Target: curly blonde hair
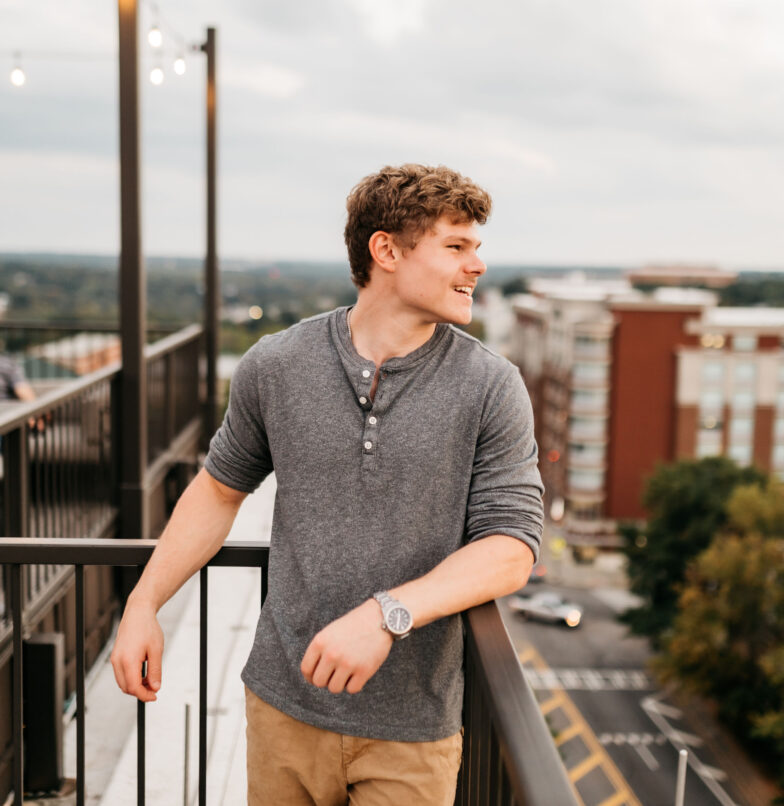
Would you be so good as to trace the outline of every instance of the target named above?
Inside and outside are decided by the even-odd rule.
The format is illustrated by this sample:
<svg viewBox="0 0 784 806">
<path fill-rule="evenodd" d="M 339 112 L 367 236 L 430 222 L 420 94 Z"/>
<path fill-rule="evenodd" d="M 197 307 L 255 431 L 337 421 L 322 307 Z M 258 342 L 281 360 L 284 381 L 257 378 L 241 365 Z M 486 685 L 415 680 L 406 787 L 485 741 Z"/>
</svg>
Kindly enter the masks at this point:
<svg viewBox="0 0 784 806">
<path fill-rule="evenodd" d="M 380 230 L 394 235 L 403 248 L 414 248 L 419 237 L 445 215 L 454 223 L 485 223 L 491 212 L 492 202 L 490 195 L 468 178 L 444 166 L 433 167 L 417 164 L 405 164 L 397 167 L 388 166 L 362 179 L 351 191 L 347 199 L 347 221 L 344 232 L 353 282 L 360 289 L 369 282 L 372 260 L 369 249 L 369 240 L 373 233 Z"/>
</svg>

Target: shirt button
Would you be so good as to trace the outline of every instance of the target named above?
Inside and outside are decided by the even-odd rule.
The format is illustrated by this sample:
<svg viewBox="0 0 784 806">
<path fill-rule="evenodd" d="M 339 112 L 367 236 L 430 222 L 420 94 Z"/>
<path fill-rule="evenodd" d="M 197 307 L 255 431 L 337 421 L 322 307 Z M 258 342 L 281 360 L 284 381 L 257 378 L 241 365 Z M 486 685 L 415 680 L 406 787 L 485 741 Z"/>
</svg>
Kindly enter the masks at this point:
<svg viewBox="0 0 784 806">
<path fill-rule="evenodd" d="M 365 379 L 366 378 L 370 377 L 370 371 L 368 370 L 364 370 L 362 371 L 362 375 Z"/>
<path fill-rule="evenodd" d="M 372 442 L 368 441 L 367 440 L 364 444 L 365 449 L 368 450 L 372 449 L 373 445 L 372 446 Z"/>
<path fill-rule="evenodd" d="M 363 405 L 367 403 L 367 399 L 364 395 L 359 398 L 359 402 Z"/>
<path fill-rule="evenodd" d="M 370 418 L 369 416 L 369 422 L 371 425 L 375 425 L 377 423 L 377 419 L 375 416 L 371 416 Z"/>
</svg>

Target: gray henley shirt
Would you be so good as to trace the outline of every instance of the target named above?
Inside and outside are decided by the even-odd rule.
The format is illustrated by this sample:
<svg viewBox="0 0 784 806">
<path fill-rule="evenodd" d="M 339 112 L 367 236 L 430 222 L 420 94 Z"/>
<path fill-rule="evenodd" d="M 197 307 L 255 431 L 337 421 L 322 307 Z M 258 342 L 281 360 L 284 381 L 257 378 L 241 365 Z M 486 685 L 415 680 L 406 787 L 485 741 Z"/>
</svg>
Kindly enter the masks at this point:
<svg viewBox="0 0 784 806">
<path fill-rule="evenodd" d="M 382 365 L 375 399 L 369 400 L 375 365 L 357 353 L 347 332 L 347 308 L 340 308 L 261 339 L 243 358 L 233 376 L 228 413 L 211 443 L 205 467 L 213 477 L 236 490 L 252 492 L 273 469 L 278 480 L 271 539 L 268 593 L 242 680 L 263 700 L 300 721 L 345 734 L 397 741 L 435 741 L 461 729 L 463 636 L 460 616 L 439 619 L 393 645 L 386 661 L 359 694 L 334 694 L 306 683 L 299 666 L 309 642 L 319 630 L 378 592 L 422 576 L 465 543 L 498 533 L 524 541 L 537 556 L 542 530 L 542 494 L 530 402 L 517 368 L 457 328 L 440 323 L 429 341 L 408 355 L 389 359 Z"/>
</svg>

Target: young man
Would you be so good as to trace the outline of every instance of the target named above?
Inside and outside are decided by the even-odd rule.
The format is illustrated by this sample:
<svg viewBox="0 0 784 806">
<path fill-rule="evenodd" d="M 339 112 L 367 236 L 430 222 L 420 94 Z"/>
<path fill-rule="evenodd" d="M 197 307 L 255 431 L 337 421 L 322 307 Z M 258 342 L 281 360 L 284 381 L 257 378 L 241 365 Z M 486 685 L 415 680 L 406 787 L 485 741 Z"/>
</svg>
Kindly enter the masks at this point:
<svg viewBox="0 0 784 806">
<path fill-rule="evenodd" d="M 403 165 L 366 177 L 350 192 L 345 236 L 358 303 L 307 320 L 258 342 L 244 357 L 233 378 L 227 416 L 211 444 L 205 467 L 185 492 L 125 610 L 112 659 L 120 688 L 148 702 L 160 687 L 162 638 L 155 616 L 159 607 L 218 550 L 245 495 L 274 469 L 277 481 L 267 596 L 244 677 L 247 699 L 249 804 L 276 804 L 452 804 L 460 758 L 463 642 L 460 611 L 518 589 L 526 580 L 538 551 L 542 524 L 542 496 L 530 404 L 517 368 L 450 324 L 471 322 L 472 293 L 486 268 L 478 256 L 477 225 L 485 223 L 492 204 L 486 191 L 445 167 Z M 142 660 L 149 660 L 148 677 L 140 679 Z"/>
</svg>

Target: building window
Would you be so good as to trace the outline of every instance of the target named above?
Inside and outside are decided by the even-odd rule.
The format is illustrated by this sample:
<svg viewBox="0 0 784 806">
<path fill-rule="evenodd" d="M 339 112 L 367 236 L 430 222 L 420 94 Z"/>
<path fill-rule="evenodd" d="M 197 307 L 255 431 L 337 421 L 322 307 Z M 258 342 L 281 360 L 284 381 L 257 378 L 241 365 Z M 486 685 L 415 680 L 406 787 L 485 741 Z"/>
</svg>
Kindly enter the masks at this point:
<svg viewBox="0 0 784 806">
<path fill-rule="evenodd" d="M 702 458 L 721 455 L 722 449 L 722 433 L 720 429 L 716 428 L 714 429 L 701 429 L 698 433 L 697 444 L 696 448 L 697 458 Z"/>
<path fill-rule="evenodd" d="M 720 361 L 705 361 L 702 366 L 702 375 L 703 381 L 710 382 L 718 382 L 723 379 L 724 371 L 724 364 Z"/>
<path fill-rule="evenodd" d="M 757 337 L 753 335 L 734 335 L 732 339 L 732 346 L 735 351 L 740 351 L 747 352 L 756 350 L 757 346 Z"/>
<path fill-rule="evenodd" d="M 774 467 L 778 470 L 784 469 L 784 445 L 776 445 L 773 450 L 773 463 Z"/>
<path fill-rule="evenodd" d="M 730 422 L 730 440 L 733 442 L 744 442 L 748 441 L 752 434 L 753 428 L 753 418 L 745 416 L 733 416 Z"/>
<path fill-rule="evenodd" d="M 603 488 L 604 474 L 602 471 L 574 470 L 569 471 L 569 487 L 574 490 L 593 492 L 599 491 Z"/>
<path fill-rule="evenodd" d="M 754 363 L 749 361 L 735 363 L 734 377 L 735 383 L 740 385 L 747 384 L 753 381 L 755 377 L 756 367 Z"/>
<path fill-rule="evenodd" d="M 606 382 L 608 378 L 609 365 L 605 363 L 585 363 L 575 362 L 573 370 L 573 379 L 578 382 L 593 382 L 597 383 Z"/>
<path fill-rule="evenodd" d="M 745 444 L 737 444 L 731 445 L 728 451 L 729 457 L 738 464 L 745 467 L 751 463 L 751 446 L 750 442 Z"/>
<path fill-rule="evenodd" d="M 572 406 L 575 411 L 589 411 L 602 412 L 606 410 L 607 406 L 607 393 L 604 391 L 578 391 L 573 394 L 572 399 Z"/>
<path fill-rule="evenodd" d="M 703 411 L 716 411 L 722 408 L 724 400 L 722 392 L 715 390 L 702 390 L 700 397 L 700 409 Z"/>
<path fill-rule="evenodd" d="M 582 465 L 596 465 L 601 466 L 604 461 L 604 447 L 600 445 L 577 443 L 570 443 L 568 448 L 570 464 L 573 461 Z"/>
<path fill-rule="evenodd" d="M 780 416 L 775 419 L 774 425 L 774 435 L 777 440 L 784 441 L 784 416 Z"/>
<path fill-rule="evenodd" d="M 746 412 L 752 410 L 754 406 L 754 396 L 752 392 L 744 391 L 738 391 L 733 394 L 732 399 L 732 405 L 733 411 L 742 412 Z"/>
</svg>

